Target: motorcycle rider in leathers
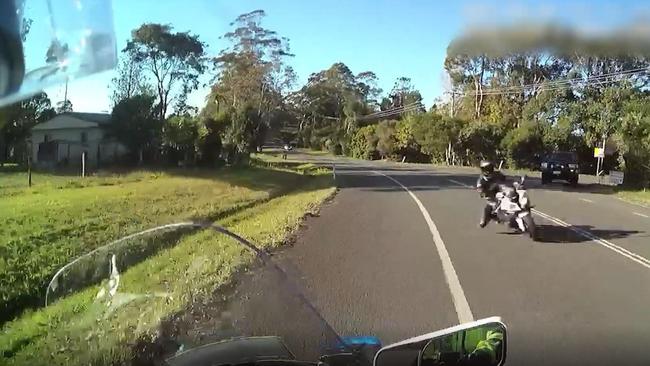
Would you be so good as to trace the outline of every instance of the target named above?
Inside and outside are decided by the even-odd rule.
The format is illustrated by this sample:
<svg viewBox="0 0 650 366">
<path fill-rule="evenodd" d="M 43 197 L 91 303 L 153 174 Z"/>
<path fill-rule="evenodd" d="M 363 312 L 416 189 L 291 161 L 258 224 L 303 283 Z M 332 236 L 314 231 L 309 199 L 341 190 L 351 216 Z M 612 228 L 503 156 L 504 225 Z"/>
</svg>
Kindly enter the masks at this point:
<svg viewBox="0 0 650 366">
<path fill-rule="evenodd" d="M 476 188 L 482 197 L 486 198 L 486 204 L 483 209 L 481 219 L 478 225 L 482 228 L 488 224 L 493 215 L 493 205 L 496 204 L 496 195 L 499 190 L 499 184 L 503 184 L 506 180 L 506 177 L 500 172 L 494 170 L 494 164 L 490 161 L 485 160 L 480 163 L 481 173 L 477 181 Z"/>
</svg>

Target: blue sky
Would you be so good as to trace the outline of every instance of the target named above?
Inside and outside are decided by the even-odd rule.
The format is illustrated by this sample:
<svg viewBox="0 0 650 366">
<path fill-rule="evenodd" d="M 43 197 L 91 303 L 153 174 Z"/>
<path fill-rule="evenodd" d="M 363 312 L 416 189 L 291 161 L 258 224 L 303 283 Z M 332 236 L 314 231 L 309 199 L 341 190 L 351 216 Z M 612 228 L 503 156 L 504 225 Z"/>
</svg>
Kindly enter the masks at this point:
<svg viewBox="0 0 650 366">
<path fill-rule="evenodd" d="M 370 70 L 376 73 L 384 90 L 389 90 L 397 76 L 411 77 L 414 84 L 422 93 L 426 105 L 430 105 L 435 97 L 440 96 L 444 89 L 444 76 L 443 65 L 447 44 L 468 25 L 495 19 L 504 21 L 515 18 L 550 18 L 574 24 L 605 26 L 616 25 L 628 21 L 649 8 L 641 1 L 628 1 L 622 5 L 606 1 L 584 1 L 510 2 L 506 1 L 468 2 L 425 0 L 282 0 L 113 0 L 113 13 L 118 50 L 124 47 L 132 29 L 145 22 L 169 23 L 178 31 L 192 31 L 208 44 L 208 54 L 215 55 L 227 44 L 218 38 L 230 29 L 229 24 L 238 14 L 262 8 L 268 13 L 263 25 L 290 39 L 291 49 L 297 55 L 290 61 L 299 76 L 299 84 L 304 83 L 310 73 L 324 69 L 336 62 L 345 62 L 354 73 Z M 68 93 L 76 111 L 89 111 L 96 112 L 109 110 L 109 81 L 115 74 L 111 71 L 70 82 Z M 207 90 L 202 88 L 191 95 L 190 104 L 201 107 Z M 45 89 L 54 103 L 63 99 L 63 86 Z M 75 0 L 52 0 L 54 5 Z M 29 47 L 27 57 L 43 57 L 29 54 Z"/>
</svg>

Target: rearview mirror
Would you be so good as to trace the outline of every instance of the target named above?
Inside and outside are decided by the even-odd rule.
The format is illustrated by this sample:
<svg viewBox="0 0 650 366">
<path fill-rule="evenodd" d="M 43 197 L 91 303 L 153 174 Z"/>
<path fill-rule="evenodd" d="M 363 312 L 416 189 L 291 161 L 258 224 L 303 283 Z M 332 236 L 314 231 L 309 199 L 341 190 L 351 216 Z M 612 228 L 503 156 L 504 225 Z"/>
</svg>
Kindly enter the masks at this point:
<svg viewBox="0 0 650 366">
<path fill-rule="evenodd" d="M 464 324 L 406 340 L 382 348 L 375 356 L 374 365 L 379 366 L 407 365 L 412 366 L 452 366 L 456 365 L 487 366 L 499 366 L 505 364 L 506 352 L 506 327 L 497 316 L 473 322 Z"/>
</svg>

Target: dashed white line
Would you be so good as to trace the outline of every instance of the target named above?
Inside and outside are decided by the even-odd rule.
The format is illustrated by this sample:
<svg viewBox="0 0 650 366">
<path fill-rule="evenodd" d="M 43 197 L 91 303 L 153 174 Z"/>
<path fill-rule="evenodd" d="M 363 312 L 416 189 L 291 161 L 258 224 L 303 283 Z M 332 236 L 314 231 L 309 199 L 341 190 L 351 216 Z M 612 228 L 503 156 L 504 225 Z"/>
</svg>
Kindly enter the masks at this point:
<svg viewBox="0 0 650 366">
<path fill-rule="evenodd" d="M 398 185 L 410 195 L 417 205 L 421 212 L 428 226 L 433 238 L 434 243 L 442 263 L 442 268 L 452 296 L 452 300 L 460 323 L 473 322 L 474 318 L 467 300 L 448 252 L 437 228 L 429 213 L 417 196 L 404 185 L 396 179 L 381 172 L 374 172 L 389 179 Z"/>
<path fill-rule="evenodd" d="M 456 180 L 452 179 L 449 179 L 447 180 L 453 183 L 458 185 L 467 187 L 471 187 L 471 186 Z"/>
<path fill-rule="evenodd" d="M 598 244 L 643 266 L 650 269 L 650 260 L 644 257 L 612 243 L 595 235 L 589 231 L 576 227 L 557 218 L 542 212 L 536 209 L 531 210 L 536 214 L 548 220 L 573 231 L 580 235 L 589 239 Z M 472 187 L 468 185 L 448 178 L 449 181 L 467 187 Z"/>
<path fill-rule="evenodd" d="M 636 212 L 633 212 L 633 214 L 638 216 L 646 218 L 650 218 L 650 216 L 640 213 Z"/>
<path fill-rule="evenodd" d="M 581 200 L 585 202 L 592 203 L 594 203 L 594 201 L 584 198 L 578 198 Z"/>
</svg>

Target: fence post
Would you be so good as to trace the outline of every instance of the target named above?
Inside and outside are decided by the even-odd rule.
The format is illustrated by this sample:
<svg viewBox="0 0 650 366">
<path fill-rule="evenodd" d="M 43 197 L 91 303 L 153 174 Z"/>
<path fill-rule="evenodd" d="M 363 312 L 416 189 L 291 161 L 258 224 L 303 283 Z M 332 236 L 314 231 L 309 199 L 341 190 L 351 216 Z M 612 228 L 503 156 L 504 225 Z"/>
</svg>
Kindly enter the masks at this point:
<svg viewBox="0 0 650 366">
<path fill-rule="evenodd" d="M 86 157 L 86 153 L 87 152 L 83 151 L 81 157 L 81 163 L 82 169 L 81 176 L 84 177 L 85 177 L 85 169 Z"/>
<path fill-rule="evenodd" d="M 32 153 L 31 148 L 28 156 L 27 159 L 28 178 L 28 186 L 31 187 L 32 185 L 32 165 L 31 160 L 32 162 L 31 153 Z"/>
<path fill-rule="evenodd" d="M 336 180 L 336 166 L 333 162 L 332 166 L 333 178 L 333 180 Z"/>
</svg>

